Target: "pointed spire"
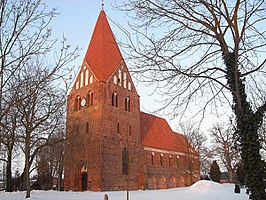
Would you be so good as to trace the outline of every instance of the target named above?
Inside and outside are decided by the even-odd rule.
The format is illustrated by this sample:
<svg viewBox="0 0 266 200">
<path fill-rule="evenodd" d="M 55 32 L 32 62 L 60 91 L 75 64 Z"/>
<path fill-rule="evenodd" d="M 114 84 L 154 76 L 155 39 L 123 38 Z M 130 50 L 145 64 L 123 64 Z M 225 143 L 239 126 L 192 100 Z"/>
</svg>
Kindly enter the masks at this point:
<svg viewBox="0 0 266 200">
<path fill-rule="evenodd" d="M 101 10 L 96 23 L 92 36 L 90 43 L 85 56 L 84 60 L 90 67 L 98 80 L 103 81 L 107 81 L 123 59 L 122 55 L 116 42 L 113 34 L 109 24 L 106 17 L 104 10 Z"/>
</svg>

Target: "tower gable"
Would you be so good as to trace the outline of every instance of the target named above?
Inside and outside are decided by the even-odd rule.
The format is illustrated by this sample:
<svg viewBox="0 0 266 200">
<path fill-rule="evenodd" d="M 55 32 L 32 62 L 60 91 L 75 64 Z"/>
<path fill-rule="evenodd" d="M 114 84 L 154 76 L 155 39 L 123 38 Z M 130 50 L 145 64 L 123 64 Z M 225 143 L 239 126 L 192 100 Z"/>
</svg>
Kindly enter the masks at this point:
<svg viewBox="0 0 266 200">
<path fill-rule="evenodd" d="M 80 69 L 79 73 L 78 73 L 74 86 L 72 87 L 76 89 L 74 90 L 77 90 L 93 83 L 97 78 L 90 67 L 88 65 L 84 64 Z"/>
<path fill-rule="evenodd" d="M 124 62 L 121 62 L 110 77 L 109 82 L 115 85 L 120 86 L 120 87 L 125 89 L 129 91 L 132 91 L 137 92 L 135 88 L 134 84 L 131 78 L 130 74 L 126 65 Z"/>
</svg>

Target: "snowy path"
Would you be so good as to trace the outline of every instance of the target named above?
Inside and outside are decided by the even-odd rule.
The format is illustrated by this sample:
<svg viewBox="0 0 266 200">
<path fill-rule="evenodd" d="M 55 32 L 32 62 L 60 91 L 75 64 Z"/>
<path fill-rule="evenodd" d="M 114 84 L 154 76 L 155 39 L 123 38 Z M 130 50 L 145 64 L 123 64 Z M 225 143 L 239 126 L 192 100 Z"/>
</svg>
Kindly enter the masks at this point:
<svg viewBox="0 0 266 200">
<path fill-rule="evenodd" d="M 248 196 L 245 194 L 245 190 L 241 190 L 241 194 L 234 194 L 234 184 L 219 184 L 208 181 L 199 181 L 192 186 L 187 188 L 181 188 L 162 190 L 138 191 L 130 191 L 130 200 L 187 200 L 247 200 Z M 32 191 L 30 200 L 104 200 L 104 194 L 108 194 L 110 200 L 126 200 L 126 191 L 108 192 L 70 192 L 48 191 Z M 0 192 L 0 200 L 21 200 L 25 199 L 25 192 L 20 192 L 8 193 Z"/>
</svg>

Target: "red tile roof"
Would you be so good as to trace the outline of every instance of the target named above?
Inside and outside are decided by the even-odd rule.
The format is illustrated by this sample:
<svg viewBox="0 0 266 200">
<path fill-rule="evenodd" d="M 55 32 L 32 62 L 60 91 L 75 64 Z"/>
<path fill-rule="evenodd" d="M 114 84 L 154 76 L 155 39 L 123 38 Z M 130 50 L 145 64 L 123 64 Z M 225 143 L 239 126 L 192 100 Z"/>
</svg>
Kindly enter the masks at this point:
<svg viewBox="0 0 266 200">
<path fill-rule="evenodd" d="M 142 145 L 145 146 L 161 149 L 187 153 L 188 152 L 188 145 L 187 141 L 183 135 L 172 131 L 172 130 L 166 120 L 162 118 L 149 114 L 142 112 L 140 114 L 141 133 L 142 139 Z M 193 152 L 197 154 L 192 147 L 189 144 L 189 148 L 193 149 Z"/>
<path fill-rule="evenodd" d="M 105 12 L 102 10 L 99 15 L 92 36 L 90 43 L 85 56 L 84 61 L 88 63 L 88 64 L 99 81 L 107 81 L 123 59 L 123 58 L 114 37 L 109 24 L 107 20 Z"/>
</svg>

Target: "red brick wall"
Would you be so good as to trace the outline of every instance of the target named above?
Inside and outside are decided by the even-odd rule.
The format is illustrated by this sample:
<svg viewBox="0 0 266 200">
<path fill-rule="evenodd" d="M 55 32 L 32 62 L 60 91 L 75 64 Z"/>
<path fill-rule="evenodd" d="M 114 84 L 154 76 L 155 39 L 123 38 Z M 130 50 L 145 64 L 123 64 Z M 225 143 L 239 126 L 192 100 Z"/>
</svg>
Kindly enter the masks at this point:
<svg viewBox="0 0 266 200">
<path fill-rule="evenodd" d="M 155 189 L 170 188 L 177 187 L 190 186 L 194 182 L 199 181 L 199 163 L 198 159 L 192 158 L 191 154 L 189 160 L 187 154 L 183 153 L 183 155 L 178 155 L 171 152 L 167 153 L 154 151 L 144 150 L 145 172 L 145 189 Z M 191 181 L 190 174 L 187 172 L 190 171 L 194 173 Z M 188 165 L 191 164 L 191 170 L 189 170 Z M 162 158 L 162 166 L 161 163 L 161 155 L 163 155 Z M 153 156 L 153 164 L 152 161 L 152 154 Z M 171 156 L 170 158 L 169 160 L 169 156 Z"/>
<path fill-rule="evenodd" d="M 113 79 L 110 79 L 108 83 L 98 82 L 98 81 L 77 90 L 73 88 L 69 95 L 68 102 L 67 127 L 67 136 L 65 162 L 65 179 L 64 184 L 66 190 L 81 190 L 81 166 L 77 165 L 81 162 L 88 167 L 88 184 L 87 189 L 96 191 L 99 190 L 119 190 L 128 188 L 131 189 L 139 189 L 141 183 L 140 179 L 142 171 L 140 166 L 141 150 L 140 123 L 139 97 L 132 83 L 131 91 L 121 86 L 113 84 Z M 93 106 L 89 107 L 83 107 L 79 110 L 75 112 L 75 101 L 76 97 L 86 98 L 88 91 L 93 91 L 94 97 Z M 129 176 L 122 175 L 122 151 L 126 147 L 129 152 Z M 113 92 L 117 92 L 118 96 L 118 107 L 112 106 L 112 96 Z M 125 98 L 130 96 L 130 111 L 125 111 Z M 89 124 L 89 133 L 86 132 L 87 121 Z M 119 122 L 119 134 L 117 131 L 117 122 Z M 126 77 L 130 80 L 129 73 Z M 129 133 L 129 126 L 132 131 Z"/>
<path fill-rule="evenodd" d="M 103 107 L 104 113 L 103 115 L 104 127 L 102 135 L 102 182 L 103 190 L 124 190 L 128 187 L 130 189 L 139 189 L 139 179 L 140 161 L 139 163 L 141 147 L 140 126 L 140 122 L 139 97 L 132 83 L 131 91 L 118 85 L 113 84 L 112 77 L 104 90 L 104 100 Z M 125 146 L 128 150 L 129 154 L 129 175 L 127 176 L 122 174 L 122 152 Z M 112 95 L 115 91 L 118 95 L 118 107 L 112 106 Z M 126 97 L 130 97 L 130 111 L 125 111 L 125 101 Z M 119 133 L 117 129 L 117 122 L 119 122 Z M 131 132 L 129 131 L 129 127 L 131 127 Z M 128 73 L 127 77 L 129 77 Z"/>
<path fill-rule="evenodd" d="M 79 163 L 82 162 L 87 166 L 88 170 L 88 189 L 97 190 L 101 190 L 101 172 L 100 149 L 100 142 L 101 140 L 100 133 L 102 125 L 102 104 L 99 102 L 102 102 L 102 85 L 100 84 L 94 83 L 90 85 L 77 90 L 73 88 L 68 98 L 67 125 L 66 142 L 65 165 L 65 170 L 64 185 L 66 190 L 81 190 L 81 176 Z M 88 91 L 93 91 L 94 95 L 94 99 L 93 106 L 89 107 L 86 105 L 79 110 L 75 111 L 74 106 L 76 97 L 79 96 L 85 99 Z M 86 131 L 87 122 L 89 123 L 88 126 L 90 130 Z"/>
</svg>

